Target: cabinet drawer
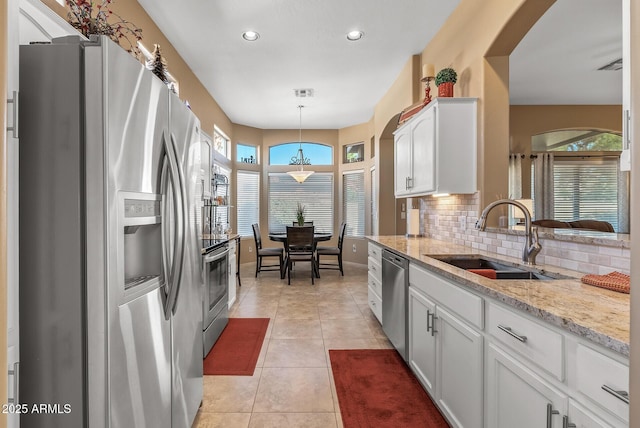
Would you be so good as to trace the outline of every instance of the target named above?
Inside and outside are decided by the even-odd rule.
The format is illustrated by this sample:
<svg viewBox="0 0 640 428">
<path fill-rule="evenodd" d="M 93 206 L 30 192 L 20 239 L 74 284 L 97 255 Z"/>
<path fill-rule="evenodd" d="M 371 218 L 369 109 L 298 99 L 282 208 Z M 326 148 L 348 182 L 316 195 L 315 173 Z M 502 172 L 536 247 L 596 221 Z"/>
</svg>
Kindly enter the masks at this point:
<svg viewBox="0 0 640 428">
<path fill-rule="evenodd" d="M 382 324 L 382 303 L 381 299 L 369 285 L 368 290 L 368 303 L 370 308 L 380 323 Z"/>
<path fill-rule="evenodd" d="M 521 354 L 542 369 L 561 381 L 564 381 L 564 336 L 537 322 L 524 317 L 511 310 L 489 302 L 488 306 L 487 327 L 488 332 L 507 346 Z"/>
<path fill-rule="evenodd" d="M 623 420 L 628 422 L 629 405 L 623 400 L 629 389 L 629 367 L 609 357 L 583 345 L 579 344 L 576 351 L 576 390 L 585 395 L 604 408 Z"/>
<path fill-rule="evenodd" d="M 368 256 L 373 259 L 379 264 L 377 265 L 381 265 L 381 261 L 382 251 L 381 247 L 377 246 L 377 245 L 370 242 L 368 244 Z"/>
<path fill-rule="evenodd" d="M 380 282 L 382 282 L 382 273 L 381 262 L 372 257 L 368 257 L 368 267 L 369 275 L 371 275 Z"/>
<path fill-rule="evenodd" d="M 373 290 L 378 296 L 382 296 L 382 290 L 381 281 L 375 276 L 371 274 L 371 271 L 368 275 L 368 286 L 373 289 Z"/>
<path fill-rule="evenodd" d="M 464 290 L 458 286 L 441 277 L 411 263 L 409 269 L 409 279 L 410 285 L 415 287 L 428 295 L 439 303 L 454 311 L 459 316 L 478 328 L 483 330 L 483 300 L 482 298 Z"/>
</svg>

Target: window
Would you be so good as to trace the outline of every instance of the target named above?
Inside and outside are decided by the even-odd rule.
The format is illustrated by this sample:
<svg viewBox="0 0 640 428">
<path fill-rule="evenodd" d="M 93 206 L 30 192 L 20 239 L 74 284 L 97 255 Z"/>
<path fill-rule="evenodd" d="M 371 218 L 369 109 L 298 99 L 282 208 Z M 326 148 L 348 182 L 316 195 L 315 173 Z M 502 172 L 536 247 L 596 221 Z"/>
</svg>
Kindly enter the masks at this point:
<svg viewBox="0 0 640 428">
<path fill-rule="evenodd" d="M 298 202 L 305 206 L 305 221 L 314 221 L 315 231 L 328 233 L 333 231 L 333 173 L 316 173 L 312 175 L 302 184 L 298 183 L 291 177 L 285 173 L 270 173 L 269 178 L 269 233 L 282 233 L 286 231 L 286 225 L 291 226 L 296 219 L 296 210 Z"/>
<path fill-rule="evenodd" d="M 344 146 L 343 163 L 364 162 L 364 143 L 359 143 L 357 144 L 353 144 Z"/>
<path fill-rule="evenodd" d="M 364 171 L 355 171 L 351 172 L 345 172 L 343 176 L 343 219 L 347 224 L 345 236 L 364 236 L 365 226 L 365 204 Z"/>
<path fill-rule="evenodd" d="M 316 143 L 301 143 L 305 160 L 305 165 L 333 165 L 333 148 L 327 145 Z M 296 143 L 288 143 L 276 145 L 269 148 L 269 165 L 291 165 L 293 160 L 297 155 L 300 144 Z"/>
<path fill-rule="evenodd" d="M 533 151 L 565 151 L 569 152 L 580 151 L 618 151 L 622 150 L 622 136 L 620 135 L 601 130 L 591 129 L 568 129 L 548 132 L 532 136 L 531 147 Z"/>
<path fill-rule="evenodd" d="M 244 171 L 237 171 L 237 222 L 238 234 L 243 237 L 249 236 L 253 236 L 252 224 L 259 223 L 260 189 L 260 175 L 258 172 Z"/>
<path fill-rule="evenodd" d="M 237 151 L 237 157 L 236 161 L 241 163 L 258 164 L 257 155 L 257 147 L 248 145 L 238 144 L 236 145 Z"/>
<path fill-rule="evenodd" d="M 229 150 L 229 139 L 219 128 L 214 126 L 213 141 L 214 148 L 218 153 L 222 154 L 225 158 L 230 159 Z"/>
<path fill-rule="evenodd" d="M 606 221 L 612 224 L 615 230 L 618 230 L 618 168 L 616 160 L 609 160 L 591 161 L 587 160 L 573 161 L 560 161 L 556 160 L 554 164 L 554 219 L 562 221 L 570 221 L 582 219 L 592 219 Z"/>
</svg>

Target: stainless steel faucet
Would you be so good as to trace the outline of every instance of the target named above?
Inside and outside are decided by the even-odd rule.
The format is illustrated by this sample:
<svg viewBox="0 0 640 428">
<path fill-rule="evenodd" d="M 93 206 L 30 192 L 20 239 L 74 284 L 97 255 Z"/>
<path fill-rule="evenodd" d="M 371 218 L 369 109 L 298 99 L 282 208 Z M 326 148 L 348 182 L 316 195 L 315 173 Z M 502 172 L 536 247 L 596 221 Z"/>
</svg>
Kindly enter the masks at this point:
<svg viewBox="0 0 640 428">
<path fill-rule="evenodd" d="M 502 205 L 512 205 L 517 207 L 522 210 L 525 216 L 525 242 L 522 257 L 523 262 L 528 265 L 535 265 L 535 258 L 542 248 L 539 242 L 537 227 L 533 226 L 532 227 L 531 216 L 527 208 L 521 203 L 517 201 L 509 199 L 502 199 L 493 202 L 486 206 L 482 212 L 475 226 L 478 229 L 484 231 L 486 227 L 486 220 L 490 211 L 497 206 Z"/>
</svg>

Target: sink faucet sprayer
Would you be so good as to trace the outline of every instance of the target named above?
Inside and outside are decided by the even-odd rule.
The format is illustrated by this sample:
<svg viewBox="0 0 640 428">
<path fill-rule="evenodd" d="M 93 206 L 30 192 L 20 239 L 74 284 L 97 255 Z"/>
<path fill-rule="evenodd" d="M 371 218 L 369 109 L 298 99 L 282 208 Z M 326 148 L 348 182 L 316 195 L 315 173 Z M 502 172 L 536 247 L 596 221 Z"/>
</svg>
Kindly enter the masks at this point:
<svg viewBox="0 0 640 428">
<path fill-rule="evenodd" d="M 484 231 L 486 227 L 486 220 L 489 213 L 492 209 L 499 205 L 512 205 L 517 207 L 522 210 L 525 216 L 525 241 L 522 258 L 523 262 L 528 265 L 535 265 L 535 258 L 542 248 L 540 244 L 539 244 L 537 227 L 531 225 L 531 216 L 527 208 L 521 203 L 517 201 L 509 199 L 502 199 L 493 202 L 486 206 L 482 212 L 475 226 L 478 229 Z"/>
</svg>

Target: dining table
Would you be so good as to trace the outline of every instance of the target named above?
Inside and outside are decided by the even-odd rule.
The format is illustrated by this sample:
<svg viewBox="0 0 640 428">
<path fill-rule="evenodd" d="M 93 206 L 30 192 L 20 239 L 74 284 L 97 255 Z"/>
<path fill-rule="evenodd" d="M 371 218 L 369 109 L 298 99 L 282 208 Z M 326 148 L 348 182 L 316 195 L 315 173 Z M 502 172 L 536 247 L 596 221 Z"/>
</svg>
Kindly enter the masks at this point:
<svg viewBox="0 0 640 428">
<path fill-rule="evenodd" d="M 285 231 L 281 233 L 269 233 L 268 237 L 271 241 L 278 242 L 282 242 L 286 250 L 287 235 Z M 326 241 L 330 240 L 332 237 L 332 233 L 326 233 L 314 232 L 314 248 L 317 242 Z M 317 278 L 320 278 L 318 266 L 313 266 L 313 269 Z M 284 278 L 284 270 L 281 274 L 281 278 Z"/>
</svg>

